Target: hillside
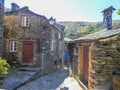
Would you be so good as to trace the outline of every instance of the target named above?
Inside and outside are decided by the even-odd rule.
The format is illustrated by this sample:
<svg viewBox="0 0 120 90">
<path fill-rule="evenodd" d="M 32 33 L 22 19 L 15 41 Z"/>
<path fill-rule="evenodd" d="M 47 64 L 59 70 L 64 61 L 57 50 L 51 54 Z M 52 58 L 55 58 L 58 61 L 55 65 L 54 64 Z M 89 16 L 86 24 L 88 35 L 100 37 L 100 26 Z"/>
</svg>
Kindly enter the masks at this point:
<svg viewBox="0 0 120 90">
<path fill-rule="evenodd" d="M 10 8 L 6 8 L 5 6 L 4 11 L 5 12 L 11 11 L 11 9 Z"/>
<path fill-rule="evenodd" d="M 65 36 L 71 38 L 77 38 L 84 35 L 88 34 L 93 33 L 102 29 L 103 29 L 103 23 L 101 22 L 74 22 L 68 21 L 70 22 L 58 22 L 62 25 L 65 26 Z M 113 20 L 113 27 L 117 27 L 120 26 L 120 20 Z"/>
</svg>

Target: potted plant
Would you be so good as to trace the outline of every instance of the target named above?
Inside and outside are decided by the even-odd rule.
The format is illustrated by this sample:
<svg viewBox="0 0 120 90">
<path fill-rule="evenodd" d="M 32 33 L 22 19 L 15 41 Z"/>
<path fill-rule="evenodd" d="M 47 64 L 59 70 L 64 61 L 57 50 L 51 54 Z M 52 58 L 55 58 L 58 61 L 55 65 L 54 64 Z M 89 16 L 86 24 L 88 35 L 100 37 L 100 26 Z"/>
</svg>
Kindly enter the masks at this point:
<svg viewBox="0 0 120 90">
<path fill-rule="evenodd" d="M 0 58 L 0 84 L 2 84 L 6 75 L 8 74 L 8 70 L 10 66 L 7 62 L 7 60 L 5 59 Z"/>
</svg>

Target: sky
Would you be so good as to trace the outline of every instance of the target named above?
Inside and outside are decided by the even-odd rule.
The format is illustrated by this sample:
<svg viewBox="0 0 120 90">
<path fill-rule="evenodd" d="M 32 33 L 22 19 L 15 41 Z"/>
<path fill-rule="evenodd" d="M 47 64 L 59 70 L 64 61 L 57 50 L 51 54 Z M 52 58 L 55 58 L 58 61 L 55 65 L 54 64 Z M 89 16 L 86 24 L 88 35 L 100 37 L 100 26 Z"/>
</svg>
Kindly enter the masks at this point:
<svg viewBox="0 0 120 90">
<path fill-rule="evenodd" d="M 30 10 L 38 14 L 46 16 L 48 19 L 52 16 L 54 19 L 55 17 L 57 21 L 81 21 L 96 22 L 101 21 L 103 20 L 103 16 L 101 12 L 103 10 L 108 7 L 112 6 L 117 10 L 113 12 L 113 20 L 120 20 L 120 15 L 117 15 L 117 11 L 120 7 L 120 0 L 5 0 L 5 7 L 11 8 L 11 3 L 14 2 L 20 6 L 20 8 L 25 7 L 23 6 L 28 6 Z"/>
</svg>

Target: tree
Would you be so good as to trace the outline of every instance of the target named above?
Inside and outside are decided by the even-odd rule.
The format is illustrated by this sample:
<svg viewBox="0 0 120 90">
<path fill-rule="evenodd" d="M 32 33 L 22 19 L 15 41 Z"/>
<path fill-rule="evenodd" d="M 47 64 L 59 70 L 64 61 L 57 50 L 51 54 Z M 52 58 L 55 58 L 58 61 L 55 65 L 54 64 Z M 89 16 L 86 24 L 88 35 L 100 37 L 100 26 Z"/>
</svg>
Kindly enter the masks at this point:
<svg viewBox="0 0 120 90">
<path fill-rule="evenodd" d="M 117 14 L 120 15 L 120 9 L 118 9 Z"/>
<path fill-rule="evenodd" d="M 68 33 L 66 33 L 66 37 L 69 38 L 70 38 L 70 34 Z"/>
<path fill-rule="evenodd" d="M 10 15 L 12 16 L 4 16 L 4 33 L 3 31 L 5 40 L 7 37 L 7 39 L 10 38 L 16 38 L 17 37 L 19 33 L 18 34 L 19 27 L 18 29 L 19 26 L 17 25 L 19 25 L 17 21 L 18 17 L 14 15 L 15 16 Z"/>
<path fill-rule="evenodd" d="M 8 70 L 10 66 L 7 62 L 7 60 L 3 59 L 0 57 L 0 74 L 8 74 Z"/>
<path fill-rule="evenodd" d="M 19 30 L 20 30 L 19 27 L 20 27 L 19 24 L 19 17 L 15 15 L 7 15 L 9 16 L 5 15 L 4 16 L 4 26 L 3 37 L 3 41 L 4 43 L 3 44 L 2 57 L 6 59 L 10 66 L 14 66 L 18 67 L 19 65 L 19 63 L 16 56 L 17 56 L 17 52 L 12 53 L 14 52 L 10 53 L 12 52 L 9 52 L 8 44 L 10 40 L 14 40 L 18 38 L 18 35 L 20 35 Z"/>
<path fill-rule="evenodd" d="M 86 26 L 86 31 L 90 33 L 92 33 L 94 31 L 94 27 L 90 25 Z"/>
</svg>

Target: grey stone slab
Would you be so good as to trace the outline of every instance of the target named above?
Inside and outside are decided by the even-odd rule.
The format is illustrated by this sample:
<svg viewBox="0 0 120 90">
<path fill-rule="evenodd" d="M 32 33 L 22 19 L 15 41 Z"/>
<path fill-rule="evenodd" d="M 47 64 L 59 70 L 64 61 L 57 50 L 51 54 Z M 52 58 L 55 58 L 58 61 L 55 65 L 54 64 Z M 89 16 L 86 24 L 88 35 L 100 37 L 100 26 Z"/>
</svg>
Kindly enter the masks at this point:
<svg viewBox="0 0 120 90">
<path fill-rule="evenodd" d="M 69 77 L 68 79 L 67 74 L 67 70 L 63 69 L 59 69 L 61 70 L 55 72 L 41 77 L 33 81 L 28 83 L 25 85 L 18 88 L 17 90 L 82 90 L 84 89 L 80 88 L 79 83 L 74 79 Z"/>
<path fill-rule="evenodd" d="M 22 84 L 26 81 L 30 79 L 35 73 L 36 72 L 27 72 L 23 71 L 19 71 L 15 73 L 9 77 L 5 79 L 5 81 L 1 87 L 2 88 L 7 90 L 11 90 L 16 87 Z"/>
<path fill-rule="evenodd" d="M 23 67 L 19 68 L 19 71 L 35 71 L 35 72 L 41 69 L 42 68 L 37 67 L 33 68 L 34 67 Z"/>
</svg>

